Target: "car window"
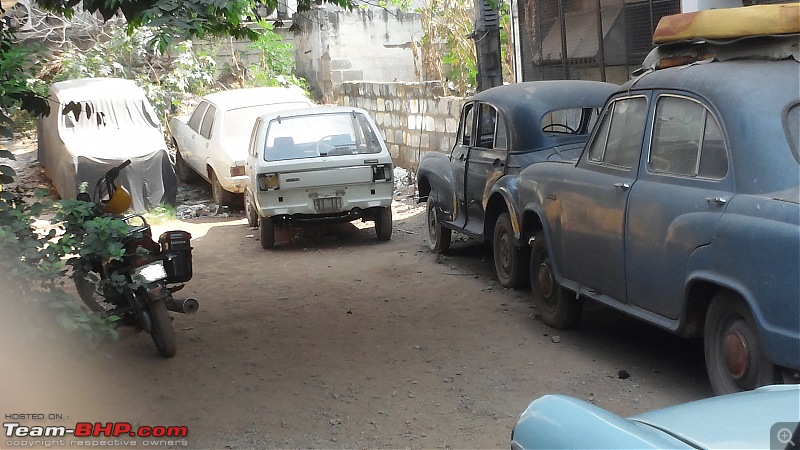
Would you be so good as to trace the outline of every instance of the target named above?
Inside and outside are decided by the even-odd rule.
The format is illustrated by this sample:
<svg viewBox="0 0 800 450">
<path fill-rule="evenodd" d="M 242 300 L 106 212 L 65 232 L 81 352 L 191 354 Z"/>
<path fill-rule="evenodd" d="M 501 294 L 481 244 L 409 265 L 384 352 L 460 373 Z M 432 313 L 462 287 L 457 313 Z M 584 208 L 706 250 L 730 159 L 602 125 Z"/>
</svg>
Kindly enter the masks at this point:
<svg viewBox="0 0 800 450">
<path fill-rule="evenodd" d="M 354 112 L 342 112 L 278 118 L 270 121 L 264 146 L 264 159 L 269 161 L 362 154 L 373 154 L 382 152 L 381 140 L 362 113 Z"/>
<path fill-rule="evenodd" d="M 648 163 L 648 170 L 655 173 L 662 173 L 689 177 L 724 178 L 728 168 L 726 151 L 720 128 L 715 118 L 703 105 L 692 99 L 674 96 L 661 96 L 656 105 L 652 143 Z"/>
<path fill-rule="evenodd" d="M 461 134 L 459 140 L 460 144 L 465 146 L 471 145 L 472 139 L 474 122 L 473 117 L 474 103 L 470 103 L 465 105 L 462 113 L 461 128 Z"/>
<path fill-rule="evenodd" d="M 616 100 L 607 108 L 601 123 L 589 149 L 588 157 L 589 161 L 605 164 L 625 169 L 629 169 L 635 165 L 638 160 L 641 148 L 647 116 L 647 100 L 643 97 L 631 97 Z"/>
<path fill-rule="evenodd" d="M 480 103 L 479 122 L 478 120 L 479 127 L 475 146 L 482 148 L 494 148 L 497 119 L 497 111 L 491 105 Z"/>
<path fill-rule="evenodd" d="M 194 131 L 199 133 L 201 123 L 203 116 L 209 105 L 209 102 L 201 102 L 196 108 L 188 122 L 188 126 Z"/>
<path fill-rule="evenodd" d="M 200 130 L 200 134 L 207 139 L 210 139 L 212 130 L 213 130 L 213 125 L 216 112 L 216 107 L 212 105 L 209 105 L 207 112 L 204 117 L 202 123 Z"/>
<path fill-rule="evenodd" d="M 504 122 L 502 114 L 498 114 L 495 138 L 495 148 L 500 149 L 507 149 L 508 147 L 506 128 Z"/>
<path fill-rule="evenodd" d="M 250 156 L 257 156 L 257 141 L 260 134 L 262 121 L 261 118 L 258 118 L 253 126 L 251 131 L 248 149 Z"/>
<path fill-rule="evenodd" d="M 588 134 L 591 130 L 597 118 L 599 108 L 571 108 L 551 111 L 545 114 L 540 121 L 540 127 L 544 133 L 576 134 Z"/>
<path fill-rule="evenodd" d="M 789 140 L 789 144 L 795 158 L 800 162 L 800 103 L 795 103 L 786 110 L 786 116 L 784 122 L 784 126 L 786 130 L 787 138 Z"/>
</svg>

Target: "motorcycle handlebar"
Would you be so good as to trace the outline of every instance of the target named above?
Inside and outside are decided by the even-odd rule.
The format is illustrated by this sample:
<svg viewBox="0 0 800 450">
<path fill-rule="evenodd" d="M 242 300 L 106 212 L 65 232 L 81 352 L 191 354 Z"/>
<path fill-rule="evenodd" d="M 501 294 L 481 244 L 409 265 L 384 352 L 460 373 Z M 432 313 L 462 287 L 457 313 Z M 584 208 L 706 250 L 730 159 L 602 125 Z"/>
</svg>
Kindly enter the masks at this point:
<svg viewBox="0 0 800 450">
<path fill-rule="evenodd" d="M 130 159 L 128 159 L 118 166 L 111 169 L 107 172 L 106 177 L 108 179 L 113 182 L 119 175 L 120 171 L 132 163 Z"/>
</svg>

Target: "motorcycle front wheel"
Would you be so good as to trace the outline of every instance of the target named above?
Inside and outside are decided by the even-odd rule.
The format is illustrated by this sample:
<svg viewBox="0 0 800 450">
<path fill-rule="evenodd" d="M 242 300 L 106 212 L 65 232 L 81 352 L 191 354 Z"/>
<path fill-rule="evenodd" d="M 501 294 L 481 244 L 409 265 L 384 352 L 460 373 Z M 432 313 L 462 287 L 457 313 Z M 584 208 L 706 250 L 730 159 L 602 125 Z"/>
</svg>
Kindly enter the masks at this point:
<svg viewBox="0 0 800 450">
<path fill-rule="evenodd" d="M 86 306 L 92 311 L 102 313 L 106 313 L 112 311 L 116 306 L 105 298 L 100 291 L 98 284 L 100 277 L 96 272 L 91 272 L 95 277 L 96 275 L 98 281 L 89 280 L 83 277 L 77 277 L 73 279 L 79 296 Z"/>
<path fill-rule="evenodd" d="M 175 333 L 172 325 L 172 321 L 165 304 L 163 301 L 148 302 L 145 312 L 149 315 L 150 327 L 149 332 L 160 355 L 166 358 L 171 358 L 177 353 L 177 343 Z"/>
</svg>

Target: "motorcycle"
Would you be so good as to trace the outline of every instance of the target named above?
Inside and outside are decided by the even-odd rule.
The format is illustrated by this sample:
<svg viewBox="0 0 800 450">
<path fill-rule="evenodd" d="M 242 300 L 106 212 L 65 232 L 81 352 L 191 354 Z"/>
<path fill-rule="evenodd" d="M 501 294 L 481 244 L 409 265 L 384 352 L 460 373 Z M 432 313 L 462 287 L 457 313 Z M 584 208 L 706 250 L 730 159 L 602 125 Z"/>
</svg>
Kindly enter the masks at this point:
<svg viewBox="0 0 800 450">
<path fill-rule="evenodd" d="M 75 275 L 74 280 L 79 296 L 90 310 L 119 317 L 118 323 L 133 326 L 150 334 L 160 355 L 166 358 L 173 357 L 177 351 L 177 342 L 169 311 L 187 314 L 195 313 L 200 306 L 194 298 L 176 299 L 172 294 L 183 288 L 185 283 L 192 278 L 191 236 L 188 232 L 178 230 L 161 233 L 157 242 L 153 240 L 150 226 L 141 214 L 122 215 L 131 206 L 131 196 L 124 187 L 116 185 L 116 180 L 122 170 L 132 162 L 128 160 L 120 165 L 111 169 L 98 181 L 92 199 L 86 191 L 78 195 L 78 199 L 95 203 L 93 213 L 96 217 L 107 215 L 119 217 L 128 224 L 128 232 L 123 241 L 125 252 L 121 259 L 104 260 L 98 255 L 83 256 L 81 264 L 89 272 L 85 275 Z"/>
</svg>

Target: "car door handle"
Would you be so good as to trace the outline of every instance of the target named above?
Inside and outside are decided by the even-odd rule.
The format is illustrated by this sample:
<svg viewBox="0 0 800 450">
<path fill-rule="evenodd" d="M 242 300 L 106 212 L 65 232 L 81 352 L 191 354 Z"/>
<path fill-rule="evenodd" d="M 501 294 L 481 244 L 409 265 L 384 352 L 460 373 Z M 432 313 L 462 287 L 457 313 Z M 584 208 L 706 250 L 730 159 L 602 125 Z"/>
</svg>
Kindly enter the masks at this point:
<svg viewBox="0 0 800 450">
<path fill-rule="evenodd" d="M 719 205 L 723 205 L 727 203 L 727 199 L 722 197 L 709 197 L 705 199 L 710 203 L 715 203 Z"/>
<path fill-rule="evenodd" d="M 463 154 L 462 153 L 459 157 L 459 161 L 464 161 L 465 159 L 465 155 Z"/>
<path fill-rule="evenodd" d="M 630 188 L 632 186 L 628 183 L 618 182 L 613 184 L 615 185 L 614 186 L 618 188 L 626 190 Z"/>
<path fill-rule="evenodd" d="M 499 167 L 503 167 L 504 165 L 499 158 L 498 158 L 493 161 L 493 167 L 497 168 Z"/>
</svg>

